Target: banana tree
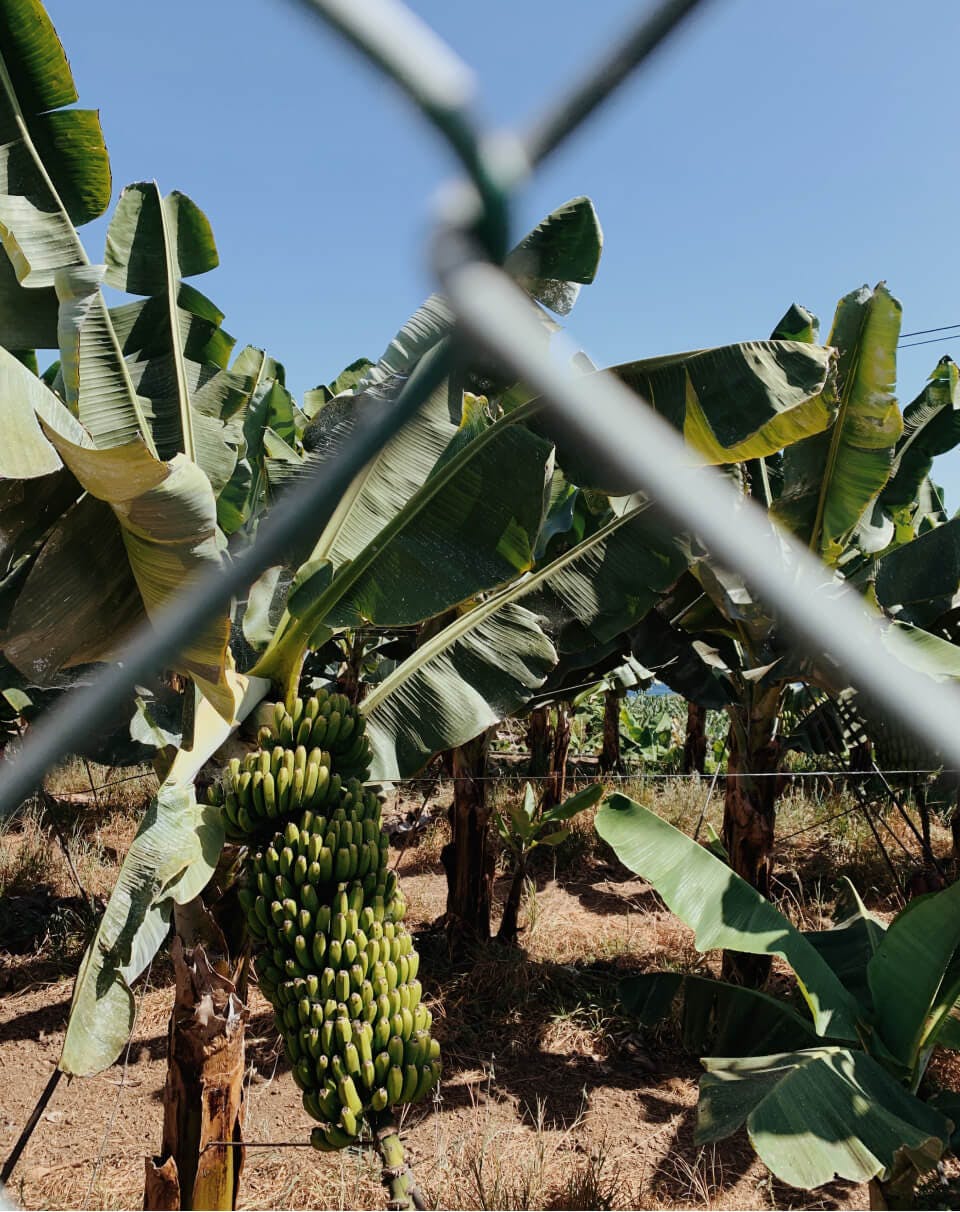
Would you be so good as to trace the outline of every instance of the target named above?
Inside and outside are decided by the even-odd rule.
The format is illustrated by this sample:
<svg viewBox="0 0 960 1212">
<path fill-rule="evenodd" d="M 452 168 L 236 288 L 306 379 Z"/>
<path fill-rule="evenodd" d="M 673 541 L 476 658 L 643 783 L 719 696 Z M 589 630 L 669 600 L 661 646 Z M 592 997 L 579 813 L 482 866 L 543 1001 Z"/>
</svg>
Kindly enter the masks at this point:
<svg viewBox="0 0 960 1212">
<path fill-rule="evenodd" d="M 351 510 L 344 509 L 321 538 L 322 552 L 294 586 L 280 659 L 277 644 L 269 655 L 285 689 L 295 682 L 298 663 L 309 642 L 319 642 L 316 610 L 303 622 L 296 613 L 326 578 L 315 576 L 321 559 L 337 566 L 319 616 L 324 625 L 349 592 L 370 594 L 340 607 L 351 624 L 362 618 L 360 611 L 385 588 L 394 601 L 381 600 L 375 616 L 415 621 L 523 568 L 540 525 L 550 448 L 544 440 L 507 426 L 484 438 L 445 475 L 440 456 L 453 463 L 462 433 L 449 411 L 448 392 L 440 392 L 428 403 L 413 434 L 386 449 L 355 485 Z M 205 695 L 197 702 L 192 747 L 178 755 L 128 854 L 119 882 L 79 976 L 60 1068 L 67 1073 L 94 1073 L 112 1062 L 129 1032 L 134 1005 L 130 985 L 160 945 L 172 914 L 179 923 L 213 873 L 224 837 L 217 813 L 196 804 L 191 784 L 201 764 L 270 689 L 271 678 L 236 676 L 229 666 L 225 626 L 221 629 L 219 681 L 201 680 L 202 670 L 187 666 Z M 43 382 L 21 378 L 19 383 L 55 448 L 72 454 L 62 430 L 84 451 L 82 468 L 97 467 L 95 447 Z M 203 1176 L 205 1198 L 230 1201 L 236 1197 L 237 1169 L 204 1176 L 190 1163 L 177 1167 L 180 1180 L 195 1184 L 193 1194 L 181 1188 L 180 1199 L 189 1202 Z M 457 556 L 469 567 L 474 552 L 478 559 L 465 578 L 454 565 L 441 585 L 423 556 L 442 535 L 450 558 Z M 533 677 L 552 653 L 546 637 L 533 625 L 525 636 Z M 240 1121 L 212 1123 L 201 1115 L 201 1132 L 192 1149 L 194 1159 L 204 1151 L 207 1130 L 236 1136 Z M 512 468 L 517 489 L 505 498 L 491 489 L 505 467 Z M 421 599 L 404 597 L 426 575 L 434 582 Z M 121 489 L 125 464 L 113 451 L 130 452 L 122 446 L 110 450 Z M 215 533 L 214 497 L 207 479 L 211 539 Z M 189 418 L 181 407 L 174 418 L 181 440 Z M 142 464 L 163 463 L 135 444 Z M 183 454 L 170 461 L 178 468 L 196 466 Z M 389 406 L 389 392 L 381 389 L 375 405 Z M 281 458 L 291 446 L 275 434 Z M 343 552 L 349 550 L 350 575 L 344 575 Z M 163 1187 L 166 1175 L 155 1176 L 154 1193 Z M 210 542 L 209 551 L 220 559 L 220 544 Z M 329 634 L 344 625 L 335 619 Z M 137 382 L 151 382 L 145 370 Z M 210 1159 L 231 1151 L 213 1150 Z"/>
<path fill-rule="evenodd" d="M 724 948 L 784 959 L 796 977 L 796 995 L 791 1001 L 694 973 L 651 973 L 625 980 L 620 988 L 626 1006 L 649 1025 L 666 1016 L 675 997 L 685 988 L 684 1029 L 693 1048 L 718 1047 L 721 1057 L 704 1059 L 696 1133 L 698 1143 L 718 1142 L 745 1127 L 752 1145 L 773 1174 L 795 1187 L 817 1188 L 837 1177 L 871 1184 L 871 1208 L 908 1207 L 919 1183 L 930 1183 L 930 1195 L 940 1199 L 933 1168 L 957 1147 L 960 1093 L 949 1089 L 930 1091 L 923 1079 L 935 1047 L 960 1048 L 960 884 L 914 901 L 887 926 L 866 909 L 851 886 L 847 916 L 831 930 L 801 934 L 770 902 L 720 860 L 629 797 L 614 794 L 597 813 L 596 829 L 629 868 L 650 881 L 679 919 L 695 931 L 698 951 Z"/>
<path fill-rule="evenodd" d="M 691 575 L 633 637 L 635 654 L 677 691 L 696 699 L 706 685 L 712 697 L 698 700 L 710 706 L 725 707 L 731 719 L 723 840 L 735 872 L 769 896 L 782 746 L 777 727 L 783 695 L 792 681 L 836 688 L 837 673 L 826 652 L 798 659 L 774 616 L 756 600 L 742 580 L 701 553 L 691 561 Z M 827 386 L 822 403 L 833 419 L 819 434 L 787 446 L 779 457 L 748 463 L 740 472 L 745 489 L 765 502 L 772 520 L 795 531 L 823 560 L 830 575 L 847 576 L 869 588 L 865 570 L 876 569 L 877 513 L 883 492 L 909 460 L 898 461 L 903 425 L 894 395 L 895 351 L 900 321 L 900 305 L 883 286 L 853 292 L 840 301 L 828 342 L 838 353 L 837 378 Z M 765 978 L 767 960 L 726 958 L 727 972 L 749 983 Z M 808 313 L 794 307 L 779 326 L 813 341 L 816 321 Z M 690 685 L 690 671 L 696 671 L 697 686 Z M 882 547 L 894 536 L 892 525 Z"/>
</svg>

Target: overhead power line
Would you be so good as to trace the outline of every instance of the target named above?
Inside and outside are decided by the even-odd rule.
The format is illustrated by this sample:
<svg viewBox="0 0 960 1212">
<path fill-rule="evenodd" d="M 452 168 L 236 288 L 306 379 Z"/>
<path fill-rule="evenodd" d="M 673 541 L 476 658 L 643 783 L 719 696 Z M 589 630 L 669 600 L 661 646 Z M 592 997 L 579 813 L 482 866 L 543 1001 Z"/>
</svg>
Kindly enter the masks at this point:
<svg viewBox="0 0 960 1212">
<path fill-rule="evenodd" d="M 960 338 L 960 332 L 954 332 L 950 335 L 913 342 L 908 342 L 905 344 L 899 344 L 897 348 L 903 349 L 918 346 L 944 342 L 954 340 Z"/>
<path fill-rule="evenodd" d="M 950 329 L 960 329 L 960 323 L 937 327 L 922 330 L 918 330 L 911 332 L 901 334 L 901 339 L 911 337 L 927 335 L 931 333 L 946 331 Z"/>
</svg>

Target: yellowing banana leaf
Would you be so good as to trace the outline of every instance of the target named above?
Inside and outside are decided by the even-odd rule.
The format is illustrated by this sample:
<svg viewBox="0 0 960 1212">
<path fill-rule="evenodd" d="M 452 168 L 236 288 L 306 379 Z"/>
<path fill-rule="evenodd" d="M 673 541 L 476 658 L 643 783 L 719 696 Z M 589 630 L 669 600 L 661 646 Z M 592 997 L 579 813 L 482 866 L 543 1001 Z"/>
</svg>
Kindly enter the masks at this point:
<svg viewBox="0 0 960 1212">
<path fill-rule="evenodd" d="M 752 342 L 635 362 L 611 368 L 612 372 L 646 400 L 679 430 L 707 464 L 733 463 L 763 457 L 828 428 L 835 412 L 830 390 L 835 367 L 834 351 L 801 341 Z"/>
<path fill-rule="evenodd" d="M 748 1135 L 761 1160 L 781 1180 L 799 1188 L 816 1188 L 837 1177 L 859 1183 L 875 1177 L 883 1180 L 911 1165 L 921 1174 L 937 1163 L 950 1139 L 950 1121 L 902 1087 L 879 1064 L 863 1052 L 831 1047 L 760 1057 L 705 1060 L 696 1133 L 696 1143 L 708 1143 L 728 1137 L 746 1123 Z"/>
<path fill-rule="evenodd" d="M 896 377 L 895 360 L 902 308 L 882 283 L 872 290 L 865 287 L 844 297 L 839 303 L 828 344 L 839 349 L 837 418 L 830 430 L 786 449 L 784 456 L 783 492 L 773 507 L 772 513 L 831 565 L 837 561 L 845 542 L 891 476 L 895 447 L 904 427 L 894 392 Z"/>
<path fill-rule="evenodd" d="M 0 478 L 27 479 L 47 475 L 58 470 L 63 465 L 55 449 L 43 434 L 37 416 L 37 407 L 42 407 L 49 390 L 38 378 L 26 371 L 21 362 L 4 348 L 0 347 L 0 427 L 3 437 L 0 447 Z"/>
<path fill-rule="evenodd" d="M 181 750 L 146 814 L 126 856 L 106 910 L 77 977 L 59 1068 L 69 1075 L 88 1076 L 102 1071 L 114 1062 L 128 1040 L 133 1025 L 135 1006 L 131 985 L 147 967 L 166 937 L 174 904 L 186 904 L 203 890 L 215 868 L 225 839 L 219 809 L 196 802 L 192 781 L 200 767 L 207 761 L 270 688 L 268 683 L 230 672 L 226 679 L 232 707 L 226 719 L 201 698 L 197 701 L 192 749 Z"/>
<path fill-rule="evenodd" d="M 19 667 L 53 674 L 52 648 L 66 665 L 92 659 L 91 647 L 102 659 L 115 652 L 133 616 L 131 592 L 137 593 L 148 616 L 158 611 L 196 576 L 222 559 L 216 525 L 216 508 L 210 484 L 199 467 L 180 456 L 166 464 L 158 460 L 140 443 L 96 450 L 81 425 L 44 384 L 8 355 L 0 355 L 13 391 L 24 390 L 37 412 L 45 438 L 92 499 L 75 505 L 52 533 L 24 584 L 4 641 Z M 213 703 L 228 714 L 233 704 L 223 677 L 230 622 L 225 615 L 210 622 L 191 642 L 177 667 L 196 678 Z M 59 635 L 67 602 L 85 614 L 95 611 L 90 638 L 68 624 Z M 109 505 L 113 520 L 97 507 L 98 501 Z M 78 645 L 68 656 L 62 646 Z M 114 532 L 104 522 L 120 523 Z"/>
<path fill-rule="evenodd" d="M 644 807 L 619 793 L 607 799 L 595 818 L 597 831 L 627 867 L 651 882 L 674 913 L 696 932 L 697 950 L 728 949 L 750 954 L 778 954 L 792 966 L 818 1033 L 838 1039 L 856 1040 L 860 1007 L 813 945 L 774 906 L 718 859 Z"/>
</svg>

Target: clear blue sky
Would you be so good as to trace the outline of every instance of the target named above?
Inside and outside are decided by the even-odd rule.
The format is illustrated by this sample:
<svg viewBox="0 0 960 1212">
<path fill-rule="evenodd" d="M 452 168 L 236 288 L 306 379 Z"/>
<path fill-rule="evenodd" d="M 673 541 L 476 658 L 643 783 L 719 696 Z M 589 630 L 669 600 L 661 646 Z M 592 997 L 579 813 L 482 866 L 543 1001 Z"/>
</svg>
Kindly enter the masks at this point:
<svg viewBox="0 0 960 1212">
<path fill-rule="evenodd" d="M 904 331 L 960 322 L 957 292 L 958 132 L 957 56 L 960 8 L 955 0 L 810 0 L 802 7 L 773 0 L 712 0 L 693 24 L 546 164 L 515 208 L 518 237 L 550 208 L 579 193 L 593 197 L 605 231 L 605 253 L 595 285 L 584 289 L 567 327 L 598 364 L 766 336 L 792 300 L 817 312 L 825 335 L 837 298 L 863 283 L 885 279 L 904 305 Z M 412 110 L 355 54 L 290 0 L 83 0 L 46 0 L 75 72 L 82 105 L 100 108 L 118 194 L 123 183 L 148 177 L 189 194 L 211 216 L 222 268 L 196 282 L 227 314 L 225 325 L 241 342 L 265 347 L 288 367 L 288 382 L 298 395 L 363 353 L 374 358 L 431 287 L 424 256 L 432 196 L 454 166 Z M 527 121 L 645 6 L 623 0 L 417 0 L 413 5 L 477 72 L 481 114 L 500 125 Z M 900 402 L 910 401 L 942 352 L 960 356 L 960 340 L 901 352 Z M 960 455 L 938 463 L 953 509 L 960 505 Z M 103 223 L 84 229 L 92 260 L 102 256 Z"/>
</svg>

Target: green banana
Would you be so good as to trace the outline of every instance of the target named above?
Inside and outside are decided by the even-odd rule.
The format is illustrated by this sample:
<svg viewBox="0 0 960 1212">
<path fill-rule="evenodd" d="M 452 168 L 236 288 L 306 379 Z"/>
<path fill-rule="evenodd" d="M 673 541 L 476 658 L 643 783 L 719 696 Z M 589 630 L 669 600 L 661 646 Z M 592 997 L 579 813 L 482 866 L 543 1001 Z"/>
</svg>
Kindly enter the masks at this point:
<svg viewBox="0 0 960 1212">
<path fill-rule="evenodd" d="M 274 831 L 259 849 L 248 849 L 247 873 L 237 893 L 253 941 L 267 949 L 257 962 L 261 988 L 273 1005 L 295 1081 L 302 1088 L 304 1107 L 319 1125 L 310 1138 L 318 1148 L 333 1149 L 355 1142 L 367 1116 L 426 1095 L 439 1074 L 439 1047 L 430 1035 L 431 1013 L 420 1003 L 419 958 L 403 922 L 405 902 L 389 864 L 389 840 L 382 830 L 380 800 L 362 784 L 368 775 L 371 752 L 364 721 L 345 696 L 320 690 L 311 698 L 273 705 L 272 724 L 259 729 L 259 749 L 230 761 L 206 798 L 220 809 L 227 835 L 247 841 L 258 832 Z"/>
</svg>

